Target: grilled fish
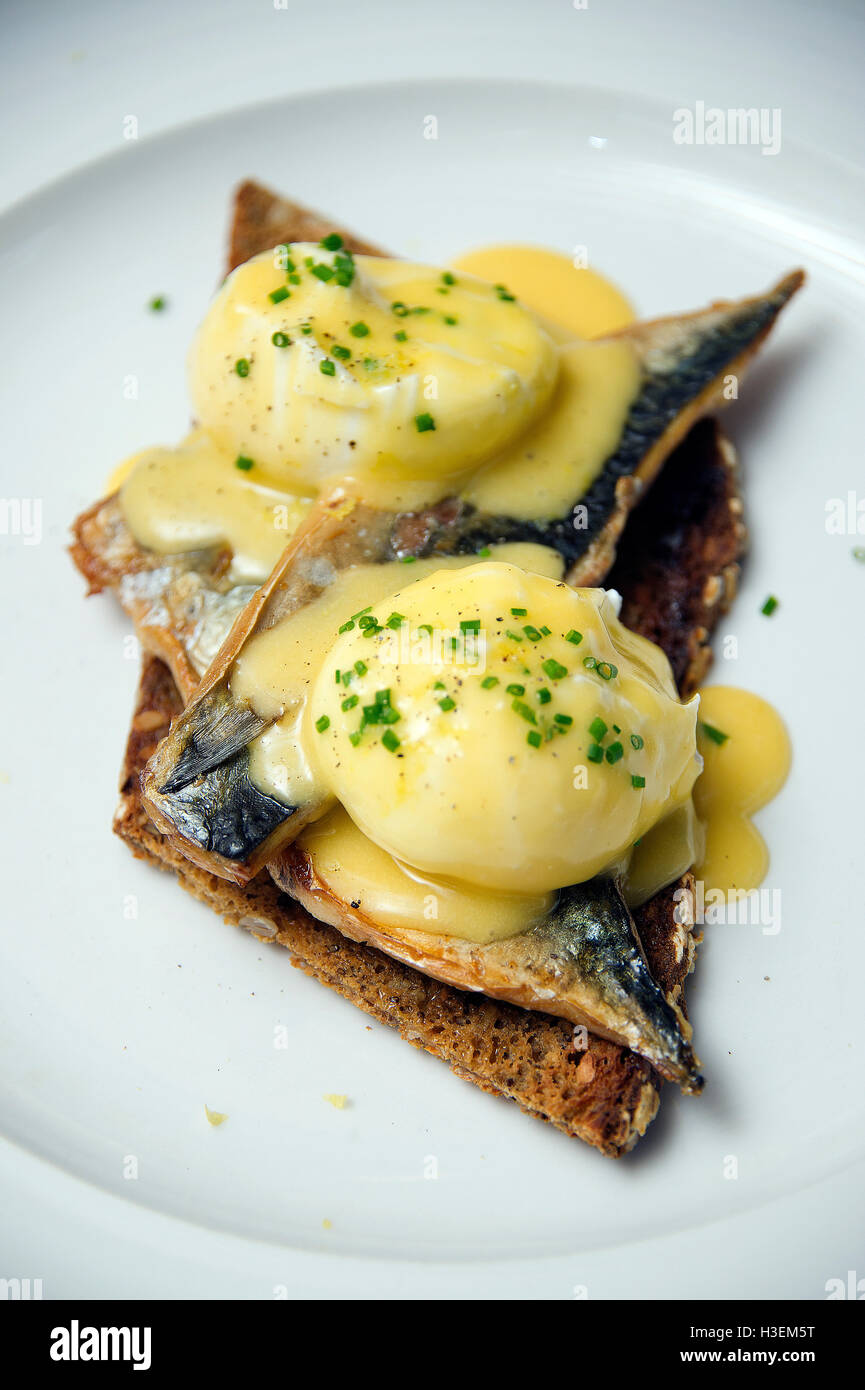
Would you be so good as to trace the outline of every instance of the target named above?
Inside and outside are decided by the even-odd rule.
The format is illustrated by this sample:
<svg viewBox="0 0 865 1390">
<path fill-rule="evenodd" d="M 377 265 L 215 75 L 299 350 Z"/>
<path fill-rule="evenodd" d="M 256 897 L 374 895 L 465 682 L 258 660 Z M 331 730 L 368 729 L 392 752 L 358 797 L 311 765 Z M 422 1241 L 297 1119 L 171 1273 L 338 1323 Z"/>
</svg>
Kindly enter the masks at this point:
<svg viewBox="0 0 865 1390">
<path fill-rule="evenodd" d="M 481 513 L 457 496 L 419 513 L 395 513 L 376 508 L 337 489 L 311 513 L 238 621 L 191 703 L 147 767 L 143 784 L 145 800 L 154 821 L 189 857 L 217 874 L 243 883 L 324 808 L 320 800 L 290 806 L 256 787 L 249 773 L 249 746 L 267 727 L 267 722 L 231 693 L 232 666 L 249 638 L 284 622 L 327 590 L 342 570 L 401 559 L 473 555 L 493 545 L 530 541 L 545 546 L 562 557 L 567 581 L 575 585 L 598 585 L 613 563 L 616 544 L 630 509 L 695 420 L 720 403 L 728 376 L 740 376 L 785 303 L 803 282 L 801 272 L 792 272 L 766 295 L 714 307 L 693 315 L 633 326 L 615 337 L 630 339 L 642 365 L 642 385 L 625 421 L 619 443 L 584 496 L 577 499 L 566 516 L 543 523 Z"/>
<path fill-rule="evenodd" d="M 648 969 L 632 919 L 614 879 L 599 877 L 564 890 L 548 915 L 528 932 L 487 944 L 413 930 L 395 932 L 373 922 L 356 903 L 344 903 L 329 890 L 317 873 L 314 857 L 292 845 L 269 867 L 273 879 L 317 918 L 337 927 L 344 935 L 366 943 L 443 982 L 558 1016 L 629 1048 L 650 1060 L 662 1076 L 695 1094 L 704 1084 L 691 1045 L 691 1028 L 678 1006 L 668 1001 Z"/>
</svg>

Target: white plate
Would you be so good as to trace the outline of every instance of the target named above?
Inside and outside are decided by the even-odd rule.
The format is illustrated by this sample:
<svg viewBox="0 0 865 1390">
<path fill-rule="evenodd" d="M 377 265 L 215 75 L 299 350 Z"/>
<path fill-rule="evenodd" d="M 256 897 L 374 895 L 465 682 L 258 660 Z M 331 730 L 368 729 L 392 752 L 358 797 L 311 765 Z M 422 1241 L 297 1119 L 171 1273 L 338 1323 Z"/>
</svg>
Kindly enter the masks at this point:
<svg viewBox="0 0 865 1390">
<path fill-rule="evenodd" d="M 785 145 L 775 158 L 748 147 L 676 146 L 669 112 L 609 93 L 475 82 L 360 88 L 289 100 L 204 122 L 128 149 L 48 188 L 2 218 L 3 496 L 42 499 L 43 543 L 0 536 L 6 612 L 2 810 L 7 863 L 2 961 L 3 1132 L 9 1140 L 105 1192 L 197 1226 L 309 1252 L 441 1261 L 551 1256 L 612 1247 L 732 1217 L 846 1169 L 865 1154 L 859 995 L 865 957 L 858 905 L 862 782 L 860 611 L 865 572 L 850 555 L 860 538 L 826 532 L 826 503 L 854 487 L 860 458 L 865 286 L 862 264 L 863 180 L 857 170 Z M 634 1155 L 616 1165 L 469 1086 L 291 967 L 288 956 L 227 927 L 110 837 L 115 781 L 136 680 L 126 621 L 108 596 L 86 602 L 64 550 L 69 523 L 126 453 L 185 431 L 184 353 L 222 268 L 230 189 L 243 176 L 255 176 L 409 256 L 443 261 L 472 246 L 501 239 L 587 247 L 590 262 L 622 283 L 646 317 L 760 290 L 796 263 L 811 275 L 725 420 L 744 462 L 752 552 L 736 607 L 722 628 L 738 637 L 738 660 L 717 662 L 714 678 L 755 689 L 779 705 L 794 736 L 795 768 L 783 796 L 758 818 L 773 850 L 769 887 L 781 891 L 782 930 L 729 926 L 710 929 L 688 997 L 709 1085 L 700 1101 L 665 1092 L 659 1117 Z M 206 1124 L 204 1103 L 231 1117 L 219 1130 Z M 771 621 L 758 612 L 769 591 L 782 601 Z M 165 315 L 145 309 L 157 291 L 170 300 Z M 322 1100 L 326 1091 L 351 1097 L 343 1112 Z M 424 117 L 437 116 L 438 140 L 424 139 Z M 287 1028 L 288 1047 L 273 1046 L 277 1026 Z M 432 1155 L 439 1178 L 423 1176 Z"/>
</svg>

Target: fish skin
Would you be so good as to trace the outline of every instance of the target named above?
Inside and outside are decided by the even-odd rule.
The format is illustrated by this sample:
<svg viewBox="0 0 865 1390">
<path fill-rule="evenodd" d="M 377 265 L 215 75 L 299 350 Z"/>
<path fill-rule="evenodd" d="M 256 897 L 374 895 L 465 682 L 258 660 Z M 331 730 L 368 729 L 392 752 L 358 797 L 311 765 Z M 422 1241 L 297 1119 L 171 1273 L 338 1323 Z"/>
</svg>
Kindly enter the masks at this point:
<svg viewBox="0 0 865 1390">
<path fill-rule="evenodd" d="M 391 931 L 364 916 L 361 905 L 340 901 L 318 877 L 312 856 L 292 844 L 268 867 L 274 880 L 318 919 L 338 928 L 343 934 L 370 945 L 447 984 L 562 1017 L 598 1035 L 628 1047 L 651 1061 L 660 1074 L 692 1095 L 701 1091 L 703 1080 L 691 1044 L 691 1028 L 678 1006 L 666 997 L 650 973 L 630 914 L 614 877 L 601 876 L 563 890 L 547 917 L 527 932 L 488 944 L 416 930 Z"/>
<path fill-rule="evenodd" d="M 642 382 L 638 396 L 630 409 L 617 447 L 587 491 L 563 517 L 544 521 L 527 521 L 482 513 L 453 497 L 423 513 L 396 519 L 394 554 L 473 553 L 483 546 L 504 542 L 531 541 L 556 549 L 564 560 L 568 583 L 587 586 L 598 584 L 615 559 L 614 547 L 629 513 L 664 462 L 696 420 L 723 402 L 723 379 L 743 371 L 783 309 L 805 280 L 802 271 L 793 271 L 766 294 L 731 303 L 722 302 L 689 316 L 675 316 L 634 325 L 601 341 L 630 340 L 641 358 Z M 575 525 L 577 507 L 586 507 L 586 526 Z M 401 532 L 407 542 L 404 549 L 400 544 Z"/>
<path fill-rule="evenodd" d="M 619 445 L 585 496 L 601 527 L 592 535 L 573 526 L 573 514 L 545 525 L 474 513 L 460 498 L 447 499 L 425 513 L 391 513 L 348 497 L 339 488 L 312 512 L 242 616 L 195 697 L 145 771 L 144 800 L 159 826 L 189 854 L 201 853 L 203 844 L 231 843 L 239 848 L 237 856 L 205 849 L 202 866 L 237 882 L 247 882 L 277 849 L 323 808 L 287 806 L 282 827 L 270 818 L 251 818 L 246 834 L 237 836 L 235 807 L 221 808 L 217 792 L 226 787 L 211 754 L 196 761 L 196 745 L 214 745 L 214 722 L 222 723 L 232 700 L 228 684 L 230 668 L 247 635 L 275 626 L 326 586 L 316 580 L 348 565 L 435 554 L 471 553 L 483 542 L 531 540 L 557 548 L 569 567 L 566 578 L 573 584 L 599 584 L 614 561 L 616 540 L 636 499 L 695 420 L 716 404 L 725 375 L 740 373 L 782 308 L 802 283 L 802 272 L 792 272 L 767 295 L 715 306 L 688 317 L 674 317 L 634 326 L 615 336 L 630 338 L 641 355 L 645 383 L 627 418 Z M 225 761 L 233 797 L 247 781 L 248 753 L 227 743 Z M 194 845 L 185 831 L 191 816 L 197 832 Z M 227 836 L 221 823 L 227 814 L 232 831 Z M 171 804 L 182 788 L 182 803 Z"/>
</svg>

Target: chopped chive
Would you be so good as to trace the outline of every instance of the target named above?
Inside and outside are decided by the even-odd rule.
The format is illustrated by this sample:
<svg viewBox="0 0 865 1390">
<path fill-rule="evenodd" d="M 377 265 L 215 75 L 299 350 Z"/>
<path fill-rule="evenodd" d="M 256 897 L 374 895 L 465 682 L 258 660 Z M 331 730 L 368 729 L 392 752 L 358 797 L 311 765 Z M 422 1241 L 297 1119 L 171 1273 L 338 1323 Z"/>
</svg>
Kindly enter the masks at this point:
<svg viewBox="0 0 865 1390">
<path fill-rule="evenodd" d="M 301 325 L 301 330 L 302 334 L 306 335 L 310 335 L 312 332 L 312 328 L 311 324 L 306 323 Z"/>
<path fill-rule="evenodd" d="M 430 312 L 429 306 L 413 306 L 409 312 L 415 315 L 423 315 Z"/>
<path fill-rule="evenodd" d="M 391 305 L 391 311 L 396 315 L 400 317 L 405 317 L 410 312 L 408 307 L 403 301 L 394 301 Z"/>
<path fill-rule="evenodd" d="M 705 735 L 715 743 L 720 746 L 724 744 L 730 736 L 716 727 L 702 721 L 701 720 L 699 726 Z"/>
<path fill-rule="evenodd" d="M 325 358 L 320 361 L 319 366 L 320 372 L 325 375 L 333 377 L 335 374 L 335 363 L 329 359 Z"/>
<path fill-rule="evenodd" d="M 158 295 L 151 298 L 147 307 L 153 312 L 160 312 L 164 310 L 167 302 L 164 296 Z"/>
<path fill-rule="evenodd" d="M 368 669 L 367 665 L 361 660 L 359 660 L 354 663 L 354 671 L 360 676 L 367 674 Z"/>
<path fill-rule="evenodd" d="M 591 743 L 586 754 L 588 760 L 594 763 L 600 763 L 603 759 L 603 749 L 596 743 Z"/>
<path fill-rule="evenodd" d="M 341 360 L 349 360 L 351 356 L 351 352 L 350 349 L 338 345 L 334 345 L 331 350 L 333 355 Z"/>
<path fill-rule="evenodd" d="M 592 737 L 596 742 L 600 742 L 604 737 L 608 731 L 608 727 L 602 718 L 596 717 L 589 726 L 588 731 Z"/>
<path fill-rule="evenodd" d="M 553 658 L 549 658 L 542 663 L 542 668 L 549 677 L 554 680 L 558 680 L 562 679 L 568 675 L 568 669 Z"/>
<path fill-rule="evenodd" d="M 546 688 L 540 688 L 537 693 L 537 698 L 540 704 L 547 704 L 551 702 L 552 698 L 551 692 Z"/>
<path fill-rule="evenodd" d="M 249 359 L 244 358 L 240 358 L 235 363 L 234 369 L 238 377 L 244 378 L 249 375 L 250 367 Z"/>
<path fill-rule="evenodd" d="M 355 707 L 359 703 L 359 698 L 357 694 L 352 694 L 344 699 L 341 703 L 341 708 L 343 711 L 347 711 Z"/>
<path fill-rule="evenodd" d="M 445 682 L 440 681 L 436 681 L 434 684 L 433 689 L 438 690 L 446 690 Z"/>
<path fill-rule="evenodd" d="M 323 263 L 318 263 L 311 266 L 311 273 L 324 283 L 328 282 L 334 278 L 335 272 L 333 268 Z"/>
<path fill-rule="evenodd" d="M 417 558 L 415 555 L 406 555 L 400 557 L 400 563 L 407 564 L 416 562 Z"/>
<path fill-rule="evenodd" d="M 338 628 L 338 633 L 341 634 L 354 629 L 355 625 L 354 621 L 348 620 Z"/>
<path fill-rule="evenodd" d="M 779 601 L 774 595 L 769 595 L 762 606 L 761 611 L 762 615 L 770 616 L 778 606 Z"/>
<path fill-rule="evenodd" d="M 455 276 L 450 272 L 446 271 L 441 275 L 442 282 L 446 285 L 451 286 L 456 283 Z"/>
<path fill-rule="evenodd" d="M 454 326 L 458 324 L 458 320 L 455 316 L 449 315 L 445 315 L 443 318 L 445 324 L 449 326 Z"/>
<path fill-rule="evenodd" d="M 326 731 L 330 724 L 329 716 L 323 714 L 316 722 L 315 727 L 318 732 L 322 732 Z"/>
<path fill-rule="evenodd" d="M 481 683 L 481 687 L 484 689 L 491 689 L 499 683 L 499 678 L 495 676 L 491 675 L 484 678 Z"/>
<path fill-rule="evenodd" d="M 531 625 L 524 625 L 523 631 L 530 640 L 535 641 L 541 641 L 541 634 L 538 629 Z"/>
<path fill-rule="evenodd" d="M 372 605 L 369 605 L 350 616 L 354 619 L 358 619 L 370 613 L 372 609 Z"/>
<path fill-rule="evenodd" d="M 455 708 L 455 702 L 451 697 L 447 696 L 437 702 L 442 711 L 449 712 Z"/>
<path fill-rule="evenodd" d="M 425 412 L 415 416 L 415 422 L 416 428 L 419 433 L 434 431 L 436 427 L 434 419 L 431 414 Z"/>
<path fill-rule="evenodd" d="M 249 471 L 254 467 L 254 462 L 251 458 L 244 456 L 238 456 L 235 460 L 235 467 L 242 471 Z"/>
<path fill-rule="evenodd" d="M 646 784 L 646 777 L 635 774 L 631 774 L 631 786 L 636 789 L 644 788 Z"/>
<path fill-rule="evenodd" d="M 356 747 L 358 746 L 361 740 L 361 734 L 358 732 L 353 732 L 349 734 L 349 740 L 352 745 Z"/>
<path fill-rule="evenodd" d="M 546 626 L 542 626 L 540 629 L 541 634 L 544 636 L 550 636 L 551 632 L 550 628 Z"/>
<path fill-rule="evenodd" d="M 574 645 L 578 645 L 582 640 L 582 634 L 575 629 L 571 629 L 566 635 L 566 640 Z"/>
<path fill-rule="evenodd" d="M 595 668 L 597 665 L 597 660 L 592 655 L 587 657 L 583 658 L 583 664 L 585 668 L 590 670 Z"/>
<path fill-rule="evenodd" d="M 632 747 L 636 750 L 642 749 L 644 745 L 644 740 L 641 735 L 632 733 L 630 736 L 630 740 Z"/>
<path fill-rule="evenodd" d="M 511 708 L 529 723 L 537 723 L 534 712 L 529 706 L 519 699 L 513 699 Z"/>
<path fill-rule="evenodd" d="M 596 669 L 599 676 L 608 681 L 614 678 L 618 675 L 618 669 L 614 664 L 603 661 L 596 663 Z"/>
<path fill-rule="evenodd" d="M 350 334 L 356 338 L 360 338 L 368 336 L 370 332 L 369 326 L 364 321 L 358 321 L 349 327 Z"/>
<path fill-rule="evenodd" d="M 393 630 L 398 630 L 407 620 L 404 615 L 402 615 L 395 611 L 392 612 L 387 621 L 387 627 Z"/>
<path fill-rule="evenodd" d="M 285 348 L 291 344 L 291 340 L 288 335 L 283 332 L 277 331 L 272 335 L 271 340 L 272 344 L 279 348 Z"/>
<path fill-rule="evenodd" d="M 347 670 L 341 674 L 341 678 L 342 684 L 347 687 L 350 683 L 352 679 L 352 672 Z"/>
<path fill-rule="evenodd" d="M 427 632 L 431 636 L 433 632 L 432 624 L 421 624 L 418 630 Z"/>
<path fill-rule="evenodd" d="M 335 684 L 341 684 L 342 675 L 341 671 L 338 668 L 335 672 Z"/>
<path fill-rule="evenodd" d="M 513 607 L 509 610 L 512 616 L 519 617 L 527 616 L 527 609 L 520 607 Z"/>
<path fill-rule="evenodd" d="M 269 293 L 268 297 L 273 304 L 277 304 L 282 302 L 290 296 L 290 292 L 285 286 L 281 286 Z"/>
<path fill-rule="evenodd" d="M 460 629 L 464 632 L 472 632 L 477 633 L 480 631 L 481 623 L 480 619 L 473 619 L 469 620 L 462 620 L 460 623 Z"/>
<path fill-rule="evenodd" d="M 395 752 L 400 746 L 400 740 L 395 734 L 392 729 L 388 728 L 382 736 L 382 745 L 391 752 Z"/>
<path fill-rule="evenodd" d="M 535 730 L 532 730 L 527 733 L 526 740 L 529 745 L 535 748 L 541 747 L 542 742 L 542 737 L 539 731 Z"/>
<path fill-rule="evenodd" d="M 404 330 L 400 330 L 395 332 L 393 336 L 396 341 L 403 342 L 407 341 L 408 335 Z"/>
<path fill-rule="evenodd" d="M 523 638 L 522 634 L 517 633 L 510 629 L 507 629 L 505 635 L 510 639 L 517 642 L 522 642 Z"/>
<path fill-rule="evenodd" d="M 477 553 L 478 556 L 482 558 L 487 558 L 492 554 L 490 547 L 485 546 L 480 549 Z"/>
<path fill-rule="evenodd" d="M 322 238 L 319 244 L 322 248 L 332 251 L 339 250 L 343 245 L 343 237 L 336 232 L 328 234 Z"/>
<path fill-rule="evenodd" d="M 568 727 L 572 725 L 573 721 L 572 717 L 565 714 L 557 713 L 554 717 L 555 723 L 563 727 Z"/>
<path fill-rule="evenodd" d="M 621 729 L 617 724 L 613 724 L 612 728 L 613 732 L 617 735 L 621 733 Z"/>
<path fill-rule="evenodd" d="M 288 279 L 291 284 L 296 285 L 300 285 L 301 281 L 301 278 L 299 274 L 293 272 L 288 275 Z"/>
<path fill-rule="evenodd" d="M 525 688 L 523 685 L 515 683 L 516 684 L 511 684 L 506 687 L 506 693 L 515 696 L 521 696 L 525 694 Z"/>
<path fill-rule="evenodd" d="M 605 752 L 606 759 L 609 764 L 614 764 L 622 758 L 624 752 L 623 745 L 618 741 L 609 745 Z"/>
</svg>

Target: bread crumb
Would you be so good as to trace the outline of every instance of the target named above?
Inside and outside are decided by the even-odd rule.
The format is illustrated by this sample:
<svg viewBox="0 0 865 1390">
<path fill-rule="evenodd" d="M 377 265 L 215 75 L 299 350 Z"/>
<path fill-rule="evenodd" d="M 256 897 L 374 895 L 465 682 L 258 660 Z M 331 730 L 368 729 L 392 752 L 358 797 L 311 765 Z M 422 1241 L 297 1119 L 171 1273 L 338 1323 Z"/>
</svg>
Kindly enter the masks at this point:
<svg viewBox="0 0 865 1390">
<path fill-rule="evenodd" d="M 212 1110 L 205 1104 L 204 1108 L 207 1119 L 211 1126 L 217 1127 L 224 1123 L 228 1118 L 227 1114 Z"/>
<path fill-rule="evenodd" d="M 322 1098 L 336 1108 L 341 1110 L 345 1108 L 348 1102 L 348 1098 L 345 1094 L 325 1093 Z"/>
</svg>

